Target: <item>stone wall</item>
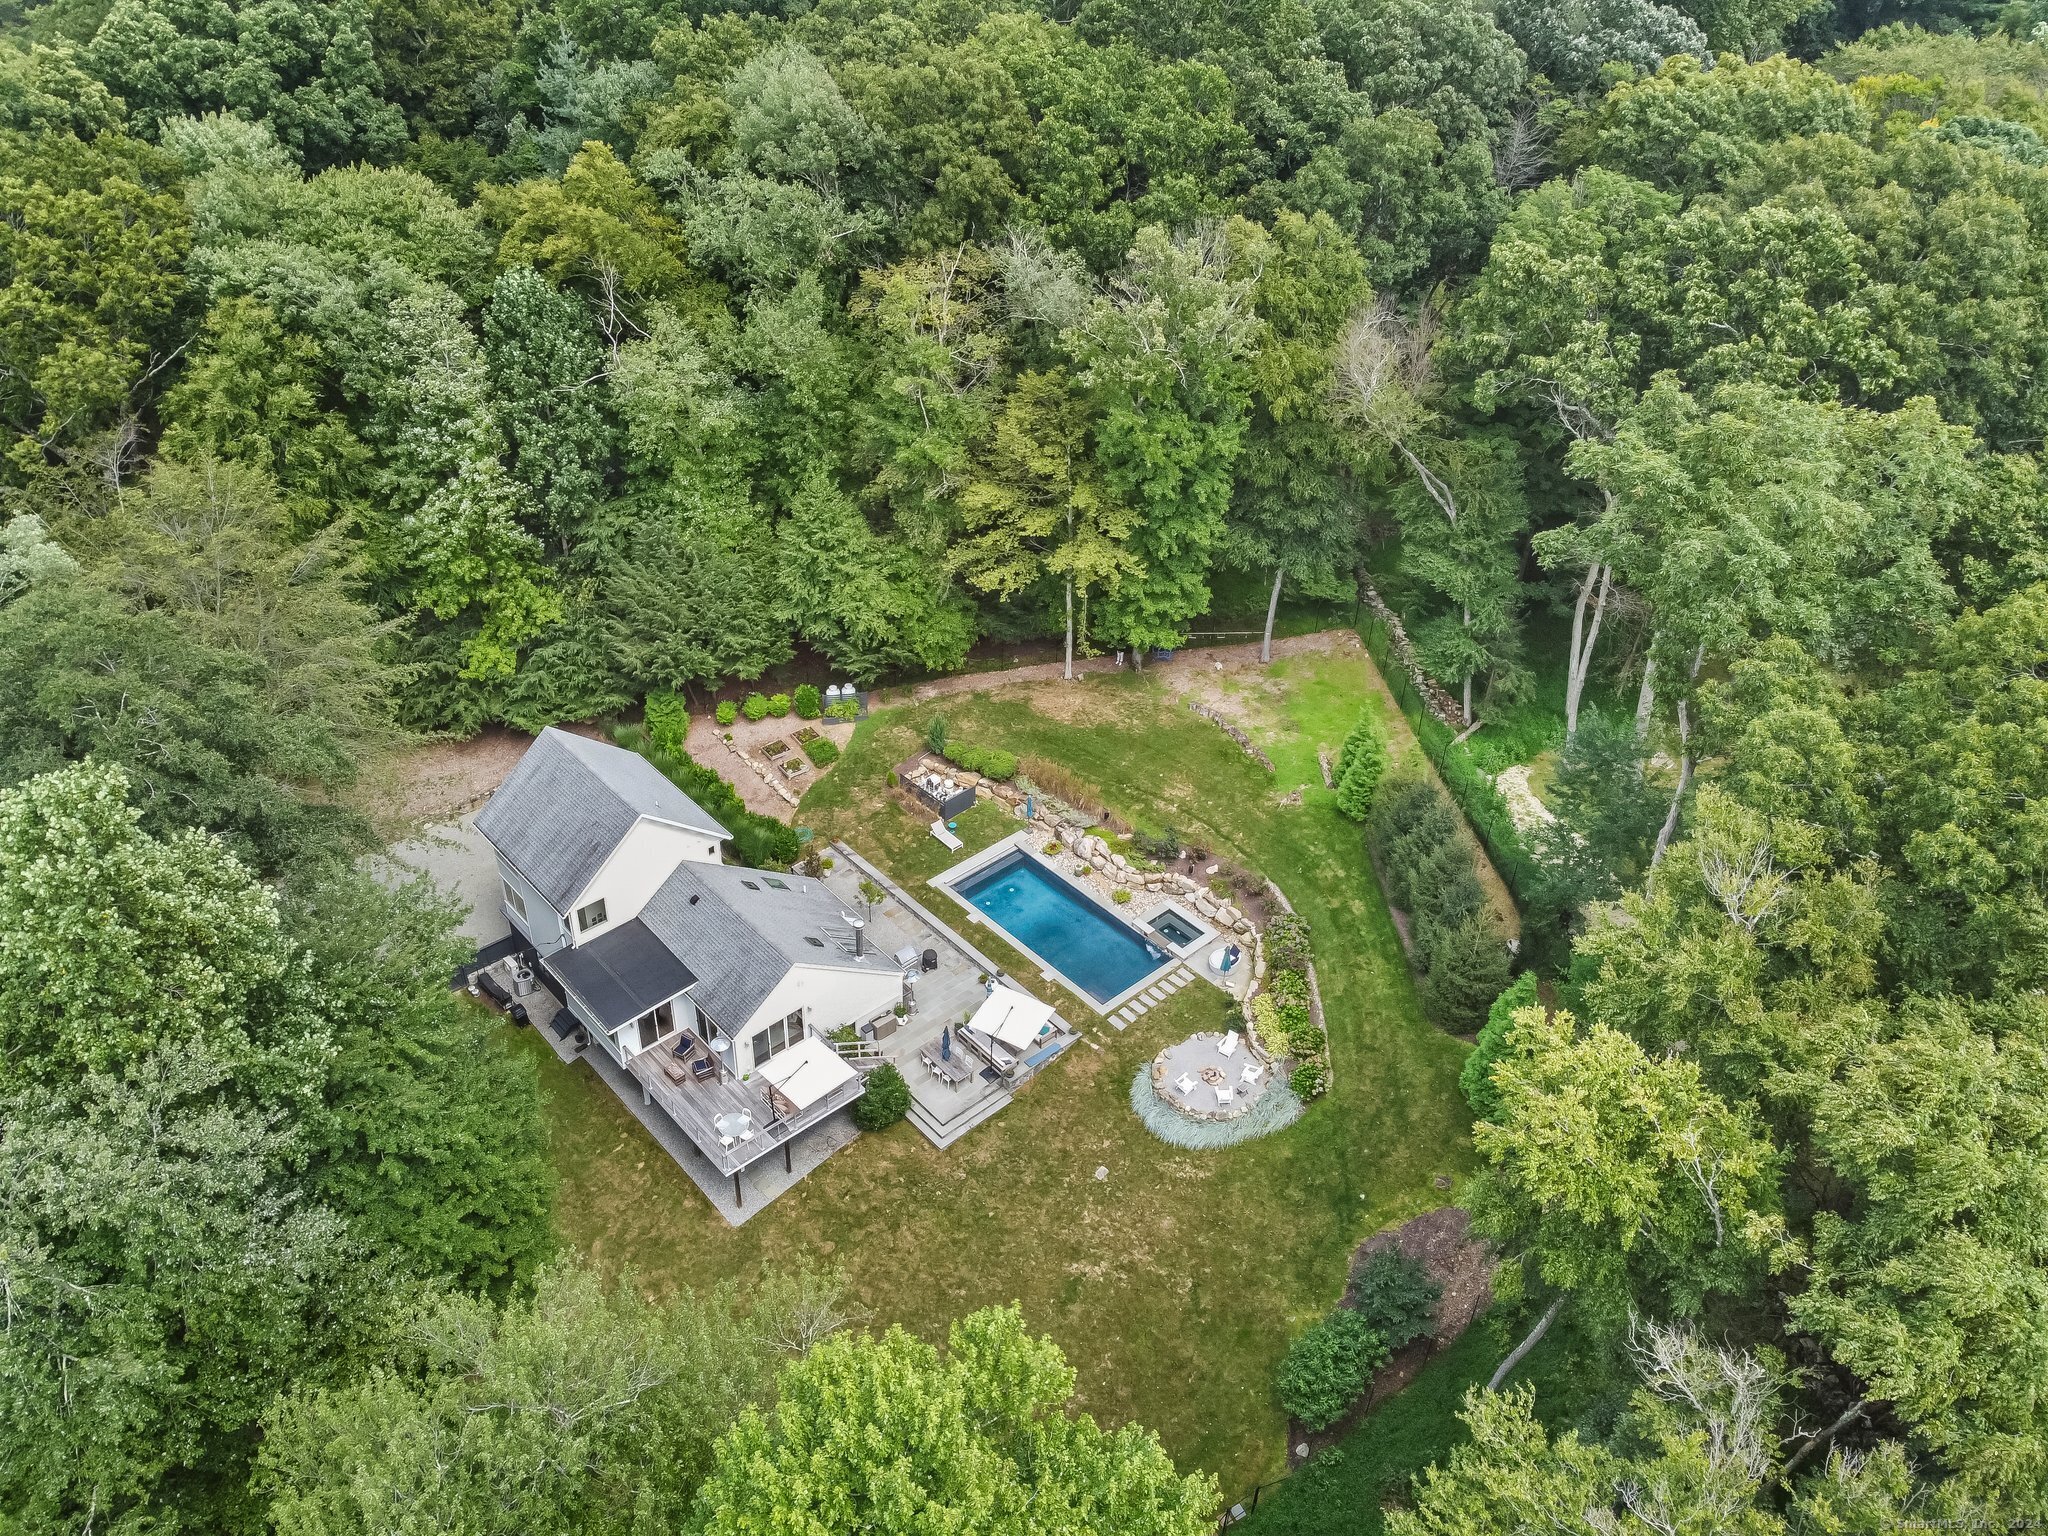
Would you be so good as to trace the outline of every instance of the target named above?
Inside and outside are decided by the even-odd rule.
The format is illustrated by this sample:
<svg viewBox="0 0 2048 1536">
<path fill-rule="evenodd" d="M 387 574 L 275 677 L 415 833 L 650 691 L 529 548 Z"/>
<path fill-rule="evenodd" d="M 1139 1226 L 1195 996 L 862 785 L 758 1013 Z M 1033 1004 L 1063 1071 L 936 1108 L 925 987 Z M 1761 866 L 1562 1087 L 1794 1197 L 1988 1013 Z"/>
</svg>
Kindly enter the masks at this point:
<svg viewBox="0 0 2048 1536">
<path fill-rule="evenodd" d="M 1266 754 L 1253 742 L 1247 733 L 1218 711 L 1194 699 L 1188 699 L 1188 707 L 1199 716 L 1215 724 L 1236 743 L 1244 754 L 1254 760 L 1270 773 L 1275 771 L 1273 764 Z"/>
</svg>

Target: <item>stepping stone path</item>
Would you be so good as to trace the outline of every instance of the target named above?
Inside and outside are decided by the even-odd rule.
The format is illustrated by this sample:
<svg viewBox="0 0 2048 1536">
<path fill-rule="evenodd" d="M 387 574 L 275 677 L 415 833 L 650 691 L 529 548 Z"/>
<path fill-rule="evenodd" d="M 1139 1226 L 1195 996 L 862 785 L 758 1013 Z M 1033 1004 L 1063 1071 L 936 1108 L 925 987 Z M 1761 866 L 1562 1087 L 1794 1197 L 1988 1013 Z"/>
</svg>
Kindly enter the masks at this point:
<svg viewBox="0 0 2048 1536">
<path fill-rule="evenodd" d="M 1121 1031 L 1156 1004 L 1163 1002 L 1183 986 L 1195 979 L 1192 973 L 1183 968 L 1178 968 L 1163 980 L 1149 987 L 1113 1013 L 1110 1021 L 1117 1030 Z"/>
</svg>

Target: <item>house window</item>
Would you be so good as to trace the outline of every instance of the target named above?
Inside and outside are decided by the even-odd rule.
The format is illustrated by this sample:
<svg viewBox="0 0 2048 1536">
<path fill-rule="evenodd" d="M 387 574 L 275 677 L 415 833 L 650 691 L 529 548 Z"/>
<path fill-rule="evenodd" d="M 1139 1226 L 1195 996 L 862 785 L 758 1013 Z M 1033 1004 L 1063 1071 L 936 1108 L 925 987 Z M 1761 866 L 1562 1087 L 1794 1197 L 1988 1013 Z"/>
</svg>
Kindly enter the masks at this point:
<svg viewBox="0 0 2048 1536">
<path fill-rule="evenodd" d="M 677 1028 L 672 1001 L 665 1001 L 654 1010 L 637 1020 L 640 1048 L 644 1050 L 673 1034 Z"/>
<path fill-rule="evenodd" d="M 753 1065 L 758 1069 L 779 1052 L 801 1041 L 805 1035 L 803 1016 L 800 1010 L 771 1024 L 755 1035 L 753 1046 Z"/>
<path fill-rule="evenodd" d="M 523 919 L 527 916 L 527 910 L 521 894 L 508 882 L 503 882 L 503 893 L 506 904 Z"/>
<path fill-rule="evenodd" d="M 577 913 L 577 921 L 580 932 L 588 932 L 603 925 L 607 920 L 606 903 L 602 898 L 579 909 Z"/>
</svg>

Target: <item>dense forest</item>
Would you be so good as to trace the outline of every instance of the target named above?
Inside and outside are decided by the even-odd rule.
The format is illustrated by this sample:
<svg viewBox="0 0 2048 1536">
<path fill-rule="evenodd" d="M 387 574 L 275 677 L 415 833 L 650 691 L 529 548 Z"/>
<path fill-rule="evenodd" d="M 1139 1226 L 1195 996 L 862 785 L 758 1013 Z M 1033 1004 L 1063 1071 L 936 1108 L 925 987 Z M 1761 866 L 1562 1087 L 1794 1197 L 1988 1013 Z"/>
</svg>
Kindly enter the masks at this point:
<svg viewBox="0 0 2048 1536">
<path fill-rule="evenodd" d="M 1401 1531 L 1877 1532 L 1903 1520 L 2048 1517 L 2048 10 L 2041 0 L 800 0 L 742 13 L 682 0 L 0 0 L 0 1263 L 0 1531 L 757 1531 L 868 1518 L 872 1467 L 918 1459 L 926 1485 L 872 1528 L 1198 1533 L 1217 1503 L 1143 1432 L 1063 1416 L 1073 1372 L 1010 1311 L 967 1316 L 946 1345 L 852 1334 L 831 1277 L 798 1270 L 647 1308 L 555 1252 L 536 1082 L 445 987 L 463 949 L 435 899 L 368 880 L 383 764 L 420 733 L 581 719 L 806 665 L 864 681 L 958 669 L 986 641 L 1081 654 L 1173 647 L 1218 615 L 1270 632 L 1277 604 L 1384 594 L 1460 724 L 1547 717 L 1561 756 L 1521 897 L 1542 978 L 1493 1013 L 1468 1074 L 1483 1172 L 1462 1198 L 1505 1257 L 1500 1304 L 1525 1332 L 1568 1318 L 1607 1388 L 1580 1423 L 1543 1423 L 1526 1388 L 1473 1395 L 1469 1438 L 1393 1519 Z"/>
</svg>

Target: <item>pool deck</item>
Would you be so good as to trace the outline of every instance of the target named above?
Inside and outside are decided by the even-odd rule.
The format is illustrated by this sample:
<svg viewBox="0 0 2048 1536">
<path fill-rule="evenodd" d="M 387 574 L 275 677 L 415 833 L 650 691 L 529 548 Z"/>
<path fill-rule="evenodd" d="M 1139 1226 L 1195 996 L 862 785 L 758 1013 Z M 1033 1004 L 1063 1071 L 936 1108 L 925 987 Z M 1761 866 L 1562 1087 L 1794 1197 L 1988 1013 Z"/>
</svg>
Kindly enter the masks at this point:
<svg viewBox="0 0 2048 1536">
<path fill-rule="evenodd" d="M 1003 1070 L 976 1051 L 959 1026 L 987 1000 L 990 979 L 1001 979 L 1002 968 L 927 909 L 895 881 L 843 842 L 832 844 L 835 867 L 822 878 L 825 886 L 850 912 L 860 910 L 859 881 L 865 876 L 883 889 L 886 898 L 869 913 L 869 938 L 877 952 L 893 955 L 903 949 L 934 950 L 938 968 L 914 973 L 911 1010 L 881 1040 L 867 1039 L 856 1050 L 896 1064 L 912 1094 L 911 1123 L 937 1147 L 947 1147 L 1009 1104 L 1016 1090 L 1080 1038 L 1073 1026 L 1055 1016 L 1056 1034 Z M 950 1059 L 941 1053 L 942 1036 L 950 1024 L 953 1036 Z"/>
<path fill-rule="evenodd" d="M 1165 892 L 1137 892 L 1130 903 L 1119 908 L 1085 874 L 1086 866 L 1070 856 L 1047 857 L 1040 851 L 1047 837 L 1037 829 L 1011 835 L 947 868 L 928 882 L 964 909 L 968 924 L 988 926 L 1041 967 L 1041 976 L 1064 987 L 1118 1030 L 1197 976 L 1235 996 L 1236 989 L 1205 962 L 1209 952 L 1226 940 L 1190 910 L 1189 904 Z M 1166 961 L 1106 1002 L 1099 1000 L 975 906 L 957 887 L 1014 853 L 1022 853 L 1055 880 L 1168 954 Z M 1151 925 L 1155 917 L 1170 910 L 1200 933 L 1193 943 L 1175 944 Z"/>
</svg>

